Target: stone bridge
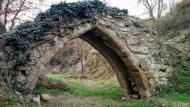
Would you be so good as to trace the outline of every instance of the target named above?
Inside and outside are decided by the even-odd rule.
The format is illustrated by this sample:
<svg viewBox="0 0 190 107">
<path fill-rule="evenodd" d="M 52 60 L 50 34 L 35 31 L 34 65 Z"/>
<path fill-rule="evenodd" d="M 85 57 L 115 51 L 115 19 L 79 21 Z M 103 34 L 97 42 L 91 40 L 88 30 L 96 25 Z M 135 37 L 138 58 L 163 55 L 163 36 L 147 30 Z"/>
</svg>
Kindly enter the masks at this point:
<svg viewBox="0 0 190 107">
<path fill-rule="evenodd" d="M 155 33 L 146 23 L 139 19 L 134 17 L 128 16 L 126 10 L 120 10 L 116 8 L 107 7 L 106 5 L 96 0 L 92 1 L 88 1 L 75 3 L 61 3 L 57 5 L 54 5 L 44 13 L 39 14 L 34 21 L 26 22 L 18 26 L 12 31 L 8 32 L 3 39 L 3 61 L 7 64 L 9 79 L 7 82 L 12 89 L 26 95 L 31 93 L 40 75 L 47 70 L 51 59 L 55 54 L 61 50 L 64 50 L 64 46 L 69 41 L 76 38 L 79 38 L 89 43 L 103 55 L 114 69 L 120 85 L 127 97 L 137 95 L 141 98 L 148 97 L 154 94 L 156 88 L 162 85 L 166 85 L 168 76 L 172 72 L 172 68 L 164 62 L 164 58 L 159 56 L 160 52 L 159 49 L 160 45 L 157 41 L 156 31 Z"/>
</svg>

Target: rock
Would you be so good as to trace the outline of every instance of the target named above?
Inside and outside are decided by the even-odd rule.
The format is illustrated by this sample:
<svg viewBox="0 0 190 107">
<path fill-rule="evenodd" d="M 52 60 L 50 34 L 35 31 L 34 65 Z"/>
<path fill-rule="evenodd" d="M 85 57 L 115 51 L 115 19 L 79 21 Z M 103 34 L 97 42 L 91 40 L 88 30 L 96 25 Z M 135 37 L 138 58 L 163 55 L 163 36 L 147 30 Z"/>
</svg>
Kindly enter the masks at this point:
<svg viewBox="0 0 190 107">
<path fill-rule="evenodd" d="M 136 85 L 135 82 L 131 82 L 131 86 L 135 86 Z"/>
<path fill-rule="evenodd" d="M 131 97 L 131 98 L 138 99 L 139 97 L 139 95 L 135 94 L 134 93 Z"/>
<path fill-rule="evenodd" d="M 16 107 L 23 107 L 23 105 L 19 103 L 16 103 Z"/>
<path fill-rule="evenodd" d="M 40 56 L 40 52 L 38 50 L 34 49 L 33 52 L 33 56 L 39 58 Z"/>
<path fill-rule="evenodd" d="M 40 104 L 40 96 L 38 94 L 37 96 L 33 96 L 31 99 L 33 103 L 39 106 L 40 106 L 41 102 Z"/>
<path fill-rule="evenodd" d="M 4 94 L 5 94 L 4 90 L 0 88 L 0 100 L 4 98 Z"/>
<path fill-rule="evenodd" d="M 17 97 L 19 102 L 22 104 L 23 104 L 25 100 L 24 99 L 22 95 L 21 95 Z"/>
<path fill-rule="evenodd" d="M 25 75 L 23 75 L 20 71 L 19 74 L 16 78 L 18 81 L 25 81 L 26 79 Z"/>
<path fill-rule="evenodd" d="M 121 100 L 122 102 L 127 101 L 126 97 L 122 97 Z"/>
<path fill-rule="evenodd" d="M 148 54 L 149 52 L 148 47 L 136 46 L 129 46 L 129 49 L 133 52 L 139 54 Z"/>
<path fill-rule="evenodd" d="M 50 89 L 59 88 L 63 88 L 61 89 L 66 90 L 67 89 L 67 85 L 64 83 L 62 83 L 57 81 L 53 81 L 44 76 L 45 77 L 41 77 L 40 76 L 39 81 L 41 81 L 41 83 L 36 85 L 40 85 L 46 87 Z"/>
<path fill-rule="evenodd" d="M 17 91 L 15 93 L 17 97 L 18 102 L 22 104 L 24 103 L 24 99 L 21 93 Z"/>
<path fill-rule="evenodd" d="M 41 94 L 41 100 L 47 102 L 49 102 L 52 98 L 53 97 L 47 94 Z"/>
<path fill-rule="evenodd" d="M 190 62 L 190 53 L 188 53 L 187 56 L 187 61 Z"/>
<path fill-rule="evenodd" d="M 136 91 L 137 93 L 138 89 L 137 87 L 133 87 L 133 91 Z"/>
<path fill-rule="evenodd" d="M 5 94 L 5 89 L 4 89 L 5 87 L 5 83 L 4 82 L 0 82 L 0 100 L 4 98 Z"/>
</svg>

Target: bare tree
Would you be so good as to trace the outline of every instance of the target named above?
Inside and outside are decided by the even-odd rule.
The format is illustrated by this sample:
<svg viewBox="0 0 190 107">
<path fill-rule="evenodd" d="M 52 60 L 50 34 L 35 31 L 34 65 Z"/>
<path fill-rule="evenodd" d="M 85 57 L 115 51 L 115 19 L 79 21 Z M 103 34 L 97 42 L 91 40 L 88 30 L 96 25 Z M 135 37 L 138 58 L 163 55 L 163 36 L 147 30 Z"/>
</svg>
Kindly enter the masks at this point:
<svg viewBox="0 0 190 107">
<path fill-rule="evenodd" d="M 142 3 L 148 11 L 149 13 L 149 17 L 152 18 L 155 22 L 154 10 L 156 6 L 157 5 L 156 0 L 138 0 L 138 3 Z"/>
<path fill-rule="evenodd" d="M 1 12 L 3 2 L 3 0 L 0 0 L 0 14 Z"/>
<path fill-rule="evenodd" d="M 170 0 L 169 3 L 170 14 L 173 14 L 173 9 L 175 4 L 174 0 Z"/>
<path fill-rule="evenodd" d="M 79 58 L 80 56 L 81 69 L 81 73 L 83 77 L 84 71 L 84 65 L 83 56 L 84 58 L 83 52 L 83 48 L 82 48 L 78 46 L 82 46 L 84 42 L 82 41 L 80 44 L 77 38 L 77 47 L 78 51 L 77 49 L 78 53 L 77 51 Z"/>
<path fill-rule="evenodd" d="M 3 35 L 4 31 L 5 33 L 5 28 L 1 21 L 0 22 L 0 36 Z M 0 13 L 2 13 L 2 10 L 3 0 L 0 0 Z M 0 16 L 1 16 L 1 15 L 0 14 Z"/>
<path fill-rule="evenodd" d="M 164 4 L 163 0 L 158 0 L 158 4 L 157 2 L 158 6 L 157 10 L 158 8 L 157 13 L 158 11 L 157 16 L 157 17 L 159 20 L 161 16 L 164 9 Z"/>
<path fill-rule="evenodd" d="M 184 3 L 189 4 L 190 4 L 190 0 L 182 0 Z"/>
<path fill-rule="evenodd" d="M 151 17 L 154 22 L 157 18 L 159 20 L 162 15 L 164 10 L 165 10 L 167 6 L 164 2 L 164 0 L 138 0 L 138 3 L 140 3 L 144 5 L 144 7 L 147 9 L 150 19 Z M 156 17 L 154 13 L 157 13 L 157 15 Z"/>
<path fill-rule="evenodd" d="M 8 29 L 6 30 L 11 30 L 15 27 L 16 23 L 17 23 L 23 19 L 20 17 L 24 16 L 22 15 L 23 13 L 26 18 L 26 16 L 25 12 L 29 11 L 31 15 L 33 13 L 31 12 L 39 9 L 37 5 L 37 4 L 33 3 L 35 2 L 31 0 L 0 0 L 0 14 L 1 22 L 5 29 L 6 28 Z"/>
</svg>

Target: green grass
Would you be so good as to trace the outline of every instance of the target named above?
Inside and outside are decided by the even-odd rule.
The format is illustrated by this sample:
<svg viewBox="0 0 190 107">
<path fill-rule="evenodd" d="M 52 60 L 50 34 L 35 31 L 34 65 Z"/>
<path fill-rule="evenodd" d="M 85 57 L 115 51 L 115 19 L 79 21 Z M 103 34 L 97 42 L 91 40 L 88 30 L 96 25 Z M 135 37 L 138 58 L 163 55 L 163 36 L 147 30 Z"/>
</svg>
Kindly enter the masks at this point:
<svg viewBox="0 0 190 107">
<path fill-rule="evenodd" d="M 24 107 L 39 107 L 39 106 L 33 103 L 27 103 L 27 105 L 26 103 Z"/>
<path fill-rule="evenodd" d="M 189 103 L 190 101 L 190 94 L 189 93 L 185 93 L 173 92 L 168 92 L 165 96 L 164 94 L 164 98 L 169 99 L 167 100 L 177 101 L 181 101 L 187 103 Z"/>
<path fill-rule="evenodd" d="M 55 94 L 60 94 L 65 92 L 65 89 L 59 88 L 50 89 L 46 87 L 42 86 L 40 86 L 35 89 L 33 91 L 34 94 L 42 94 L 46 93 Z"/>
<path fill-rule="evenodd" d="M 48 75 L 47 78 L 51 81 L 56 81 L 65 83 L 67 87 L 67 90 L 66 91 L 73 95 L 86 96 L 98 96 L 110 98 L 115 99 L 121 99 L 124 95 L 122 91 L 119 87 L 113 86 L 111 85 L 113 83 L 109 83 L 111 84 L 104 87 L 105 88 L 98 88 L 88 87 L 83 84 L 80 83 L 80 81 L 73 79 L 68 79 L 64 77 L 66 76 L 62 75 Z M 32 92 L 36 93 L 41 94 L 45 92 L 46 93 L 57 94 L 64 93 L 65 91 L 64 89 L 60 88 L 53 89 L 49 89 L 43 86 L 38 86 L 40 87 L 34 88 L 36 89 Z"/>
<path fill-rule="evenodd" d="M 69 85 L 69 92 L 72 94 L 76 95 L 89 96 L 101 96 L 115 99 L 119 99 L 123 96 L 124 96 L 122 92 L 119 88 L 108 86 L 110 87 L 106 87 L 102 89 L 95 89 L 83 86 L 83 85 L 76 83 L 72 83 L 74 84 Z"/>
</svg>

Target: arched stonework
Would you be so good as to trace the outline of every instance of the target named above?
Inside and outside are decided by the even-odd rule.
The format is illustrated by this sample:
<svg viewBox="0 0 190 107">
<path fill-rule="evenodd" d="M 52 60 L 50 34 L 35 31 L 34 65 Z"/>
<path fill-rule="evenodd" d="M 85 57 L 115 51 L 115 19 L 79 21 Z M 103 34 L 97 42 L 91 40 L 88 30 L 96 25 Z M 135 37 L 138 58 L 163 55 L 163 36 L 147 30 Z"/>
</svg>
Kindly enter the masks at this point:
<svg viewBox="0 0 190 107">
<path fill-rule="evenodd" d="M 80 38 L 86 41 L 99 51 L 108 61 L 113 68 L 117 76 L 119 82 L 126 96 L 128 97 L 136 93 L 141 98 L 149 96 L 155 92 L 155 88 L 161 85 L 165 85 L 167 82 L 168 73 L 171 72 L 171 68 L 166 65 L 162 65 L 162 61 L 158 60 L 155 56 L 156 50 L 159 46 L 156 42 L 156 36 L 155 32 L 151 31 L 149 27 L 143 22 L 139 19 L 129 16 L 125 14 L 121 14 L 116 16 L 104 15 L 98 17 L 95 23 L 92 23 L 87 20 L 76 19 L 75 27 L 69 30 L 69 25 L 66 25 L 60 21 L 58 23 L 54 24 L 52 28 L 41 41 L 33 43 L 32 45 L 23 52 L 21 51 L 18 52 L 18 59 L 23 57 L 31 60 L 25 64 L 17 64 L 16 66 L 17 61 L 13 60 L 7 60 L 8 65 L 11 69 L 10 72 L 11 78 L 10 83 L 13 89 L 20 92 L 24 94 L 29 94 L 33 89 L 40 75 L 44 72 L 48 70 L 48 65 L 50 60 L 58 51 L 62 50 L 66 42 L 72 39 L 76 38 Z M 6 46 L 5 42 L 5 48 L 4 55 L 6 56 L 10 53 L 16 53 L 15 50 L 14 44 L 10 46 Z"/>
</svg>

